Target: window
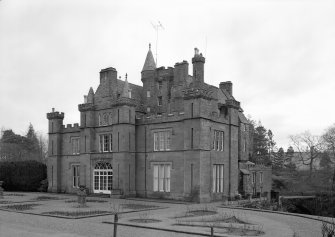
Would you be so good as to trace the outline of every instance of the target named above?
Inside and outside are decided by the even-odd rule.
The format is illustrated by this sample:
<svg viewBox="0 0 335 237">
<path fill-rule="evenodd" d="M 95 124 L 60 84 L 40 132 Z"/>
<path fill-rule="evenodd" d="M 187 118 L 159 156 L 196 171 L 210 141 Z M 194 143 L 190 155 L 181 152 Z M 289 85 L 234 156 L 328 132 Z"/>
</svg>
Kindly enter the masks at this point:
<svg viewBox="0 0 335 237">
<path fill-rule="evenodd" d="M 100 127 L 102 125 L 101 120 L 101 115 L 99 113 L 98 118 L 98 123 Z"/>
<path fill-rule="evenodd" d="M 259 173 L 260 177 L 259 175 L 260 180 L 260 184 L 264 183 L 263 182 L 263 172 L 261 172 Z"/>
<path fill-rule="evenodd" d="M 158 84 L 158 89 L 161 90 L 162 88 L 162 81 L 159 81 Z"/>
<path fill-rule="evenodd" d="M 252 175 L 252 184 L 255 184 L 256 182 L 256 172 L 253 172 Z"/>
<path fill-rule="evenodd" d="M 147 91 L 147 96 L 149 99 L 150 95 L 150 91 Z"/>
<path fill-rule="evenodd" d="M 99 135 L 99 148 L 100 152 L 111 152 L 112 150 L 112 134 L 101 134 L 103 135 Z"/>
<path fill-rule="evenodd" d="M 131 90 L 129 90 L 128 93 L 128 97 L 131 98 Z"/>
<path fill-rule="evenodd" d="M 171 164 L 166 164 L 162 163 L 164 164 L 157 164 L 153 165 L 153 191 L 158 192 L 170 192 L 170 176 Z"/>
<path fill-rule="evenodd" d="M 214 130 L 214 134 L 213 149 L 219 151 L 223 151 L 224 149 L 224 133 L 225 132 L 221 131 Z"/>
<path fill-rule="evenodd" d="M 147 107 L 147 112 L 150 113 L 150 107 Z"/>
<path fill-rule="evenodd" d="M 171 130 L 164 130 L 160 131 L 154 132 L 154 151 L 161 151 L 170 150 L 170 146 Z"/>
<path fill-rule="evenodd" d="M 112 113 L 109 113 L 109 125 L 112 125 Z"/>
<path fill-rule="evenodd" d="M 105 113 L 103 115 L 103 119 L 102 124 L 103 126 L 107 126 L 109 122 L 109 114 Z"/>
<path fill-rule="evenodd" d="M 224 189 L 224 165 L 222 164 L 215 164 L 217 165 L 213 165 L 213 193 L 222 193 Z"/>
<path fill-rule="evenodd" d="M 241 123 L 241 131 L 245 132 L 246 130 L 245 124 Z"/>
<path fill-rule="evenodd" d="M 162 96 L 159 96 L 158 99 L 158 106 L 162 106 Z"/>
<path fill-rule="evenodd" d="M 76 155 L 79 154 L 80 154 L 80 138 L 73 138 L 71 139 L 72 145 L 72 154 Z"/>
<path fill-rule="evenodd" d="M 246 152 L 246 141 L 247 140 L 243 139 L 243 151 Z"/>
<path fill-rule="evenodd" d="M 79 187 L 80 175 L 80 166 L 78 165 L 74 165 L 72 166 L 73 182 L 73 187 L 79 188 L 77 187 Z"/>
<path fill-rule="evenodd" d="M 110 163 L 106 162 L 97 162 L 94 168 L 93 187 L 94 194 L 95 193 L 110 193 L 112 189 L 113 175 L 113 171 L 112 166 Z"/>
</svg>

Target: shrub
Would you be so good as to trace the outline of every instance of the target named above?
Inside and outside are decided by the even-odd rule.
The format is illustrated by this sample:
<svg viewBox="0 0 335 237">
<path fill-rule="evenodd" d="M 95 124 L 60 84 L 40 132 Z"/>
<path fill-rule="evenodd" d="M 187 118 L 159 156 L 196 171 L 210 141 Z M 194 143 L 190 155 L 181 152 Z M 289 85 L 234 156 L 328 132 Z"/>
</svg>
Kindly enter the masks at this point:
<svg viewBox="0 0 335 237">
<path fill-rule="evenodd" d="M 19 161 L 15 162 L 0 162 L 0 180 L 4 181 L 3 188 L 7 191 L 38 191 L 41 185 L 41 181 L 46 179 L 47 176 L 46 165 L 42 163 L 35 161 Z"/>
</svg>

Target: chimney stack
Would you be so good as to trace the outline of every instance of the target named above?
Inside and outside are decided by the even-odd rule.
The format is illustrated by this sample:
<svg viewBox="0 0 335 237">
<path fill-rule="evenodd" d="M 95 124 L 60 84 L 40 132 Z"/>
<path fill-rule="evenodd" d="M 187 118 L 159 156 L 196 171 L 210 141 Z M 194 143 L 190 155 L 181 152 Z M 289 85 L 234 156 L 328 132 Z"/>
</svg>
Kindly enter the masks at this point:
<svg viewBox="0 0 335 237">
<path fill-rule="evenodd" d="M 199 55 L 199 50 L 200 49 L 196 48 L 194 50 L 195 53 L 193 59 L 192 57 L 193 71 L 193 78 L 194 82 L 200 83 L 204 83 L 204 67 L 205 59 L 200 52 L 200 54 Z"/>
<path fill-rule="evenodd" d="M 233 96 L 232 88 L 233 90 L 233 85 L 231 81 L 227 81 L 225 82 L 221 82 L 219 86 L 221 90 L 224 89 L 232 96 Z"/>
</svg>

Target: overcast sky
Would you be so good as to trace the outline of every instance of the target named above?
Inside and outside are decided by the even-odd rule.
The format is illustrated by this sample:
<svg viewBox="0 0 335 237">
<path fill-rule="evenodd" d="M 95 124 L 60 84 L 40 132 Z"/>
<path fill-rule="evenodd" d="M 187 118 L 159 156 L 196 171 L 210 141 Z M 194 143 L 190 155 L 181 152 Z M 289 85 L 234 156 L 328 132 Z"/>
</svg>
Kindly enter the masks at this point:
<svg viewBox="0 0 335 237">
<path fill-rule="evenodd" d="M 150 41 L 155 54 L 156 42 L 156 34 L 151 24 L 160 21 L 165 29 L 159 31 L 158 50 L 158 66 L 172 66 L 177 62 L 184 60 L 191 62 L 195 47 L 199 48 L 206 58 L 205 71 L 205 82 L 217 86 L 223 81 L 233 81 L 233 95 L 240 102 L 246 114 L 256 120 L 260 120 L 265 127 L 272 130 L 279 146 L 287 147 L 289 142 L 288 136 L 308 130 L 315 134 L 320 134 L 329 126 L 335 123 L 335 1 L 242 0 L 222 1 L 124 1 L 56 0 L 52 1 L 38 0 L 0 0 L 0 127 L 13 129 L 16 133 L 25 134 L 30 121 L 37 131 L 47 133 L 47 123 L 46 114 L 53 107 L 65 114 L 64 124 L 79 122 L 78 104 L 83 103 L 83 95 L 88 93 L 90 86 L 96 91 L 99 81 L 99 70 L 110 66 L 116 68 L 123 80 L 126 72 L 131 83 L 141 85 L 140 74 Z"/>
</svg>

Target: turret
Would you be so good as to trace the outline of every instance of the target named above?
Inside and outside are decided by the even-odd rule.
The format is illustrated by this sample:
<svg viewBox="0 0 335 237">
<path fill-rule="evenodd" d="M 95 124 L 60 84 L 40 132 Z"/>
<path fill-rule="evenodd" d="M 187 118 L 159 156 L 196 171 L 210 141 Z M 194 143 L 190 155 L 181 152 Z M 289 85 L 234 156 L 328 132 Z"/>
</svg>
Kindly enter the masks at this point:
<svg viewBox="0 0 335 237">
<path fill-rule="evenodd" d="M 146 104 L 149 108 L 155 106 L 154 104 L 147 104 L 153 102 L 152 98 L 153 98 L 157 97 L 155 89 L 155 76 L 156 64 L 153 55 L 151 51 L 151 44 L 149 44 L 149 48 L 145 61 L 141 74 L 141 79 L 143 83 L 142 98 L 144 98 L 144 104 Z"/>
<path fill-rule="evenodd" d="M 64 114 L 65 113 L 60 113 L 54 110 L 56 109 L 52 108 L 52 112 L 48 113 L 47 114 L 47 118 L 49 121 L 49 133 L 59 133 L 61 129 L 63 124 Z"/>
<path fill-rule="evenodd" d="M 199 55 L 199 51 L 196 47 L 195 49 L 195 53 L 193 59 L 192 57 L 193 71 L 193 78 L 194 82 L 199 83 L 204 83 L 204 69 L 205 59 L 200 52 L 200 54 Z"/>
</svg>

